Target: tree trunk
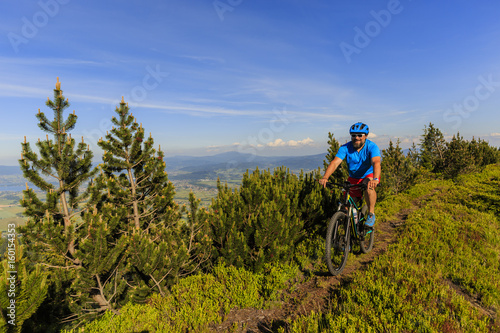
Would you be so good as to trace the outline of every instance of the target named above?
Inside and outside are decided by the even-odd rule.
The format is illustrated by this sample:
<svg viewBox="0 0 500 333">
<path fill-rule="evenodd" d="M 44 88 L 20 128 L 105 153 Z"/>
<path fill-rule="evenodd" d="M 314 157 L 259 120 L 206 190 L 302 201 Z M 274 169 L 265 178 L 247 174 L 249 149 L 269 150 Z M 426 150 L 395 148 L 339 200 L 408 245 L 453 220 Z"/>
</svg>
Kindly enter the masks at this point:
<svg viewBox="0 0 500 333">
<path fill-rule="evenodd" d="M 131 187 L 132 196 L 133 200 L 132 203 L 133 207 L 134 219 L 135 227 L 138 231 L 140 228 L 139 213 L 138 209 L 138 205 L 136 195 L 136 186 L 135 181 L 133 177 L 132 171 L 129 167 L 128 171 L 129 179 Z"/>
<path fill-rule="evenodd" d="M 61 204 L 63 209 L 63 214 L 65 233 L 69 238 L 70 236 L 70 240 L 68 244 L 68 249 L 69 253 L 73 256 L 75 252 L 75 242 L 73 238 L 69 234 L 69 229 L 71 225 L 71 223 L 68 205 L 66 199 L 65 193 L 63 190 L 60 195 Z M 62 189 L 64 184 L 60 179 L 59 184 L 60 188 L 58 189 Z"/>
</svg>

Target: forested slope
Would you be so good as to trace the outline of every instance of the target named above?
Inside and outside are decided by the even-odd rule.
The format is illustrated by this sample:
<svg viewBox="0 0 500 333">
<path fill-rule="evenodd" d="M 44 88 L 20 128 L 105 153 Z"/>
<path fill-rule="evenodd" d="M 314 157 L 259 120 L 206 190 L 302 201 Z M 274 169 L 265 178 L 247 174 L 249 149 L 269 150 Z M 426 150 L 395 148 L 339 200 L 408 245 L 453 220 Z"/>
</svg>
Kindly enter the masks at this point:
<svg viewBox="0 0 500 333">
<path fill-rule="evenodd" d="M 386 224 L 396 224 L 397 240 L 388 246 L 387 251 L 345 278 L 340 285 L 332 288 L 330 277 L 320 276 L 318 285 L 330 291 L 324 309 L 296 318 L 276 318 L 274 323 L 265 323 L 266 328 L 278 332 L 358 331 L 363 332 L 492 332 L 500 330 L 498 319 L 500 311 L 500 221 L 498 217 L 500 210 L 500 165 L 490 165 L 482 172 L 459 177 L 455 180 L 435 180 L 416 185 L 408 191 L 387 199 L 379 205 L 379 228 Z M 156 332 L 193 331 L 216 331 L 231 309 L 249 307 L 257 309 L 279 308 L 294 302 L 294 291 L 313 277 L 292 266 L 268 267 L 263 274 L 253 274 L 244 270 L 220 266 L 213 274 L 201 274 L 184 279 L 166 298 L 156 297 L 147 305 L 131 305 L 123 308 L 120 315 L 109 314 L 76 332 L 111 332 L 140 331 Z M 230 331 L 247 331 L 249 324 L 234 323 Z M 351 259 L 354 263 L 360 257 Z M 317 270 L 322 264 L 316 263 Z"/>
<path fill-rule="evenodd" d="M 70 136 L 77 122 L 76 112 L 65 116 L 69 103 L 57 81 L 53 99 L 45 101 L 54 116 L 52 121 L 40 109 L 35 117 L 46 138 L 33 143 L 24 140 L 19 164 L 25 178 L 36 187 L 25 189 L 20 202 L 27 220 L 24 226 L 9 225 L 8 254 L 0 263 L 0 329 L 9 332 L 58 332 L 66 330 L 89 332 L 189 332 L 230 330 L 237 331 L 320 331 L 324 330 L 399 331 L 496 331 L 499 307 L 498 220 L 500 150 L 481 139 L 466 140 L 457 133 L 449 142 L 435 125 L 426 126 L 418 147 L 415 142 L 407 154 L 403 153 L 398 141 L 382 151 L 382 182 L 378 188 L 376 243 L 371 254 L 359 255 L 355 246 L 340 280 L 328 275 L 323 258 L 326 222 L 336 209 L 340 193 L 322 188 L 317 181 L 322 175 L 320 167 L 312 172 L 292 173 L 289 167 L 247 170 L 236 188 L 218 180 L 216 196 L 207 208 L 191 192 L 186 206 L 175 201 L 175 187 L 169 179 L 163 152 L 133 115 L 123 97 L 110 121 L 115 125 L 97 144 L 103 150 L 102 163 L 92 166 L 93 153 L 87 144 Z M 329 133 L 329 148 L 323 164 L 325 168 L 334 157 L 340 146 L 333 133 Z M 330 177 L 333 182 L 348 178 L 344 164 Z M 55 183 L 46 181 L 48 175 Z"/>
</svg>

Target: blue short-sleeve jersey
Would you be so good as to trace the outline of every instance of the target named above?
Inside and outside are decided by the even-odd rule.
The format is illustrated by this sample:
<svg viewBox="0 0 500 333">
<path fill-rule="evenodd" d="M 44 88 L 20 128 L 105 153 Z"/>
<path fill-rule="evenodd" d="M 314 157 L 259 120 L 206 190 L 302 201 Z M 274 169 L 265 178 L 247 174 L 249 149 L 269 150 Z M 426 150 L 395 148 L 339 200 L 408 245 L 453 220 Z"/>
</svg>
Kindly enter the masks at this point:
<svg viewBox="0 0 500 333">
<path fill-rule="evenodd" d="M 377 145 L 373 142 L 367 139 L 363 147 L 359 152 L 353 147 L 352 142 L 348 142 L 340 147 L 336 155 L 336 156 L 343 160 L 345 159 L 347 163 L 348 167 L 349 177 L 361 179 L 372 173 L 373 173 L 373 167 L 371 161 L 373 157 L 381 156 L 380 151 Z"/>
</svg>

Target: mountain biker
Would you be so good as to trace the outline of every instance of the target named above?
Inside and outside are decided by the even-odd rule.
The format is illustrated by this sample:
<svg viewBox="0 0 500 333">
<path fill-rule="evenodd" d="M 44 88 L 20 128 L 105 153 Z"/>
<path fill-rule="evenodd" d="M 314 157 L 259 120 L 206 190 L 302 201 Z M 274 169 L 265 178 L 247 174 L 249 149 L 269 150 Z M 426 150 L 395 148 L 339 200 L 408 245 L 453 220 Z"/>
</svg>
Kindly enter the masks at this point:
<svg viewBox="0 0 500 333">
<path fill-rule="evenodd" d="M 335 157 L 330 163 L 325 172 L 323 178 L 318 182 L 325 187 L 328 180 L 344 159 L 346 159 L 349 175 L 348 181 L 352 184 L 358 184 L 362 183 L 367 184 L 367 189 L 364 193 L 365 200 L 368 206 L 368 216 L 364 225 L 373 229 L 375 222 L 375 207 L 377 196 L 375 189 L 380 182 L 381 170 L 381 155 L 378 146 L 373 142 L 367 139 L 369 132 L 369 126 L 363 123 L 359 122 L 352 125 L 349 130 L 351 137 L 351 141 L 341 146 L 338 151 Z M 359 198 L 363 195 L 360 189 L 354 188 L 350 190 L 351 197 Z"/>
</svg>

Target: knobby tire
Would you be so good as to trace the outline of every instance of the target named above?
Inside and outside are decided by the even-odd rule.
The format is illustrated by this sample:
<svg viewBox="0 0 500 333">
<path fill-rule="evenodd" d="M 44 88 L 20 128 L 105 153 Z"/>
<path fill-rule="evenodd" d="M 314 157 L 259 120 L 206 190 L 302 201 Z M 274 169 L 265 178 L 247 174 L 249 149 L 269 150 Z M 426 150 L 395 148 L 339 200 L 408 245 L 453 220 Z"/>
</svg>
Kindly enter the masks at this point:
<svg viewBox="0 0 500 333">
<path fill-rule="evenodd" d="M 330 220 L 327 231 L 326 240 L 325 253 L 326 261 L 329 272 L 333 275 L 337 275 L 341 273 L 346 265 L 350 249 L 350 230 L 346 213 L 339 211 L 334 214 Z"/>
</svg>

